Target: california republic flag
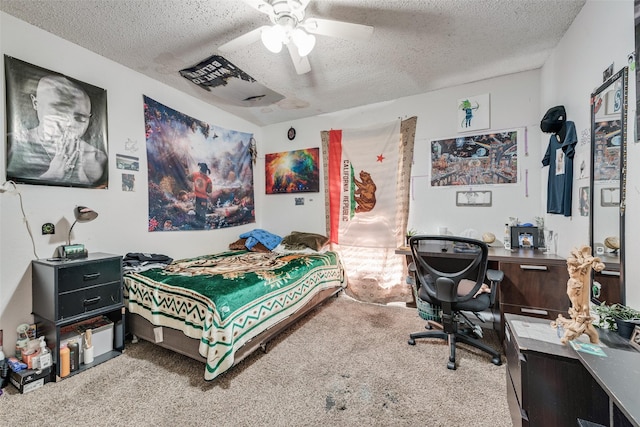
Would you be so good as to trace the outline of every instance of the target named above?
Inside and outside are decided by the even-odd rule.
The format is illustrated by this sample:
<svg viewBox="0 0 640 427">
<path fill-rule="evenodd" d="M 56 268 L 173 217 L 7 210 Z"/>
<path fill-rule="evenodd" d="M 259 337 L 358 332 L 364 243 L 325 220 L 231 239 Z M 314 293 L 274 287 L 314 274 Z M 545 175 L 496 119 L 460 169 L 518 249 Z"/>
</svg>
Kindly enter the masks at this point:
<svg viewBox="0 0 640 427">
<path fill-rule="evenodd" d="M 358 129 L 331 130 L 329 134 L 329 172 L 331 241 L 342 245 L 366 247 L 393 248 L 397 246 L 396 229 L 396 215 L 400 214 L 396 208 L 396 199 L 399 151 L 401 146 L 400 119 L 394 122 Z"/>
</svg>

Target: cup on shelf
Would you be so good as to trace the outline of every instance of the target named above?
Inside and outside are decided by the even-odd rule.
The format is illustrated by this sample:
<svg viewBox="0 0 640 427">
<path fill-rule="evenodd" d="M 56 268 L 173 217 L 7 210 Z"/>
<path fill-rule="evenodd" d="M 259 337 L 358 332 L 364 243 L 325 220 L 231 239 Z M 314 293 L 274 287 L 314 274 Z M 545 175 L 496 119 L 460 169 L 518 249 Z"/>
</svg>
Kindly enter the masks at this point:
<svg viewBox="0 0 640 427">
<path fill-rule="evenodd" d="M 83 358 L 84 364 L 89 364 L 93 362 L 94 360 L 94 347 L 92 346 L 90 347 L 85 347 L 83 353 Z"/>
</svg>

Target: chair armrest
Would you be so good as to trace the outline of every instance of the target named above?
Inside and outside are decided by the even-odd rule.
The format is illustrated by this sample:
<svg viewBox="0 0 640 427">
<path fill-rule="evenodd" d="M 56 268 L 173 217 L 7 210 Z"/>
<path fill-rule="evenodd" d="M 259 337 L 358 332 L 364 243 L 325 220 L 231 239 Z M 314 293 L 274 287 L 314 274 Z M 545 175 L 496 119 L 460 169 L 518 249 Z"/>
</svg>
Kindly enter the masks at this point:
<svg viewBox="0 0 640 427">
<path fill-rule="evenodd" d="M 500 282 L 503 280 L 504 276 L 504 272 L 499 270 L 487 269 L 486 274 L 487 279 L 492 282 Z"/>
<path fill-rule="evenodd" d="M 495 299 L 498 285 L 504 278 L 504 272 L 499 270 L 487 269 L 486 274 L 487 279 L 491 282 L 490 303 L 492 307 L 495 303 Z"/>
</svg>

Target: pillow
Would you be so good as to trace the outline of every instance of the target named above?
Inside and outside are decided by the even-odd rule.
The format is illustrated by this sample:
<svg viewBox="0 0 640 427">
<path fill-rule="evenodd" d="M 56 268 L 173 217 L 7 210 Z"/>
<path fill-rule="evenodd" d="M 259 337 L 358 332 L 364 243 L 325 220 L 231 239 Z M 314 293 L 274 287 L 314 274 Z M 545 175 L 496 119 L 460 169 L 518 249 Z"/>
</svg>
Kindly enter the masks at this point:
<svg viewBox="0 0 640 427">
<path fill-rule="evenodd" d="M 329 237 L 322 235 L 313 233 L 299 232 L 295 231 L 284 237 L 282 243 L 286 249 L 293 250 L 302 250 L 308 248 L 319 251 L 329 243 Z"/>
<path fill-rule="evenodd" d="M 260 242 L 256 243 L 250 250 L 245 246 L 247 238 L 241 238 L 236 241 L 231 243 L 229 246 L 229 250 L 248 250 L 254 252 L 262 252 L 260 253 L 268 252 L 272 252 Z"/>
<path fill-rule="evenodd" d="M 245 245 L 246 240 L 245 238 L 241 238 L 234 242 L 229 245 L 229 249 L 232 250 L 247 250 L 246 246 Z"/>
</svg>

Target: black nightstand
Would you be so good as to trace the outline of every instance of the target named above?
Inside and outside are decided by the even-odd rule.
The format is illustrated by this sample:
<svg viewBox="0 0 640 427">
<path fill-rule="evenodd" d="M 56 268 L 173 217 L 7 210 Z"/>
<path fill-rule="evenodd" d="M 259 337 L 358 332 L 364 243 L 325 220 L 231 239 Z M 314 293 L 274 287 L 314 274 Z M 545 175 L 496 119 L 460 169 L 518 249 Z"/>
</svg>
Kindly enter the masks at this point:
<svg viewBox="0 0 640 427">
<path fill-rule="evenodd" d="M 37 260 L 32 262 L 32 298 L 34 319 L 37 326 L 38 336 L 45 336 L 46 342 L 52 353 L 54 366 L 52 373 L 55 380 L 60 380 L 60 352 L 61 332 L 85 321 L 102 315 L 113 323 L 113 329 L 107 336 L 114 340 L 108 351 L 98 356 L 89 364 L 80 363 L 79 369 L 70 373 L 75 374 L 121 354 L 124 349 L 124 324 L 125 320 L 122 288 L 122 256 L 103 253 L 92 253 L 87 258 L 59 261 Z"/>
</svg>

